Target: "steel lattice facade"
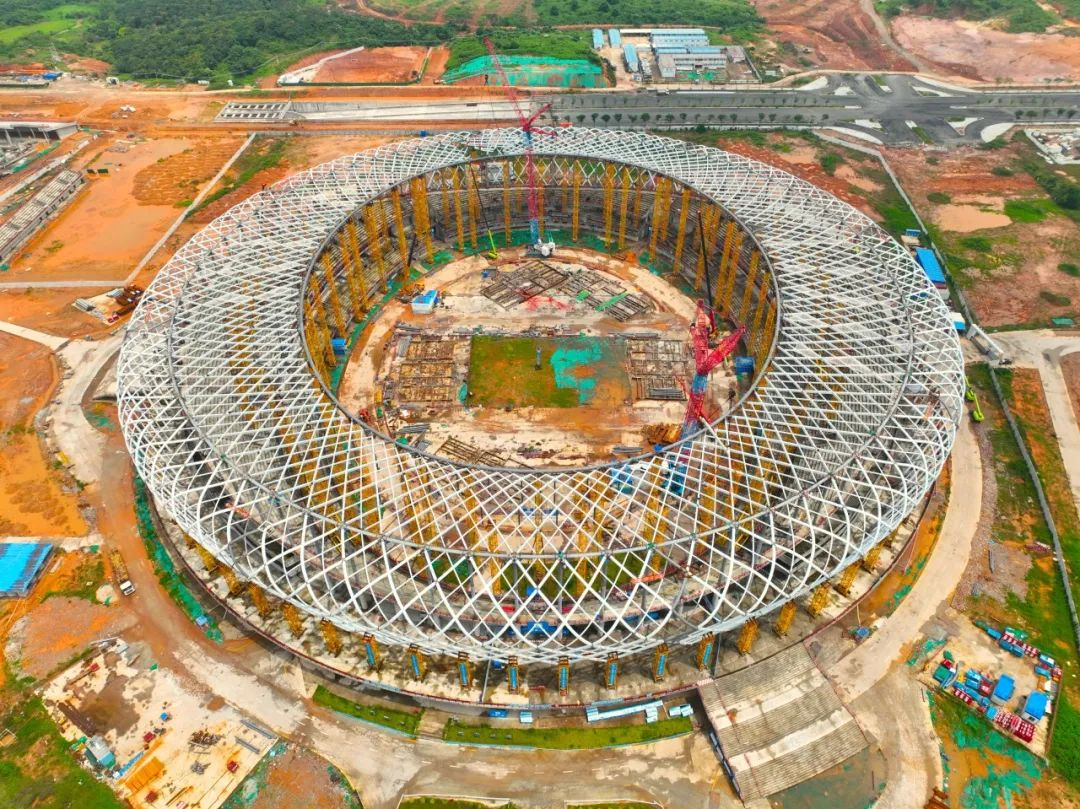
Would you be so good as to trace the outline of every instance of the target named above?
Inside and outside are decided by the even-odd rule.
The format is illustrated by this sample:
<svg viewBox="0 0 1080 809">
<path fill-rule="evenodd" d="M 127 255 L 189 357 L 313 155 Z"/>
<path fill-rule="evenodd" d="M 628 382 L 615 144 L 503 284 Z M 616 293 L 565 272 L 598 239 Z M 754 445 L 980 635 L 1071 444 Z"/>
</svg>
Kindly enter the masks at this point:
<svg viewBox="0 0 1080 809">
<path fill-rule="evenodd" d="M 643 652 L 661 643 L 686 644 L 774 611 L 833 577 L 887 537 L 925 494 L 948 457 L 962 412 L 963 370 L 959 342 L 941 301 L 906 251 L 855 208 L 783 171 L 722 151 L 640 133 L 574 128 L 535 137 L 534 150 L 551 166 L 565 157 L 631 167 L 643 178 L 668 177 L 734 214 L 767 258 L 777 306 L 768 359 L 754 386 L 733 410 L 679 445 L 617 464 L 580 469 L 499 469 L 464 465 L 398 445 L 343 411 L 317 380 L 304 322 L 315 258 L 360 206 L 425 175 L 489 156 L 521 157 L 520 131 L 495 129 L 397 142 L 308 170 L 246 200 L 207 226 L 179 251 L 148 288 L 130 324 L 119 362 L 119 411 L 130 454 L 158 503 L 186 533 L 242 579 L 342 630 L 432 652 L 545 663 Z"/>
</svg>

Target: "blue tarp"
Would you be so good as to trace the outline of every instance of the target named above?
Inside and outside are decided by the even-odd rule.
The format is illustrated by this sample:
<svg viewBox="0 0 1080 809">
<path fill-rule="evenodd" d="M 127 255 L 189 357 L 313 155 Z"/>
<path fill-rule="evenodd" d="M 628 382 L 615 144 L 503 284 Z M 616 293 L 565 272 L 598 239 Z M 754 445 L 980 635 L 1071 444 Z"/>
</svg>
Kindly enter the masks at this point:
<svg viewBox="0 0 1080 809">
<path fill-rule="evenodd" d="M 1031 721 L 1036 722 L 1040 721 L 1045 715 L 1048 702 L 1047 694 L 1037 691 L 1031 693 L 1027 699 L 1023 711 L 1023 715 Z"/>
<path fill-rule="evenodd" d="M 19 597 L 27 594 L 43 568 L 54 547 L 48 543 L 0 543 L 0 597 Z"/>
<path fill-rule="evenodd" d="M 945 274 L 933 251 L 927 248 L 916 248 L 916 259 L 924 271 L 930 281 L 936 286 L 944 286 L 946 282 Z"/>
<path fill-rule="evenodd" d="M 1007 701 L 1013 696 L 1015 685 L 1013 678 L 1008 675 L 1002 675 L 998 681 L 993 691 L 992 696 L 995 702 L 1001 703 Z"/>
</svg>

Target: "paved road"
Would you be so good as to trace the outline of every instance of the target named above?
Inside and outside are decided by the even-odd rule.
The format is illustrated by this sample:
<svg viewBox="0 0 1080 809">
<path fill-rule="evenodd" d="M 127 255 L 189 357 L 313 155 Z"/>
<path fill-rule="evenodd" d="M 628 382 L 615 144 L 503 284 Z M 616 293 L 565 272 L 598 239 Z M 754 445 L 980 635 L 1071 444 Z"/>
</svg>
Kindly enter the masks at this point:
<svg viewBox="0 0 1080 809">
<path fill-rule="evenodd" d="M 1080 350 L 1080 336 L 1064 335 L 1047 330 L 1041 331 L 1005 332 L 994 334 L 993 338 L 1003 346 L 1015 365 L 1038 369 L 1074 501 L 1080 510 L 1080 430 L 1060 365 L 1061 357 Z"/>
<path fill-rule="evenodd" d="M 1080 90 L 1038 91 L 969 90 L 906 74 L 829 74 L 799 88 L 724 90 L 694 89 L 684 90 L 595 91 L 532 96 L 531 104 L 552 103 L 552 114 L 573 124 L 635 129 L 708 125 L 839 126 L 888 144 L 931 142 L 943 144 L 989 140 L 994 128 L 1017 122 L 1080 122 Z M 420 101 L 402 105 L 401 101 L 231 102 L 219 113 L 218 122 L 257 128 L 301 119 L 308 129 L 320 123 L 364 122 L 409 131 L 455 123 L 465 126 L 485 126 L 515 121 L 512 109 L 505 101 Z"/>
</svg>

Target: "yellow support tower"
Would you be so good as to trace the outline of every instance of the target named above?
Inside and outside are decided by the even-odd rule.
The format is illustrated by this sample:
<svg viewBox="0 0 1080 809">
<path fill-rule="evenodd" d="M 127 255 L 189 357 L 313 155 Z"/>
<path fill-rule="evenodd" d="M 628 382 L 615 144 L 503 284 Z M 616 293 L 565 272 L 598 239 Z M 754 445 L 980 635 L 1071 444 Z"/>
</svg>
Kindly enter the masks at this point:
<svg viewBox="0 0 1080 809">
<path fill-rule="evenodd" d="M 427 195 L 427 186 L 425 178 L 421 176 L 414 178 L 411 182 L 411 192 L 413 215 L 414 232 L 421 237 L 429 263 L 433 262 L 434 255 Z"/>
<path fill-rule="evenodd" d="M 775 634 L 779 637 L 786 637 L 793 623 L 796 613 L 796 606 L 794 602 L 788 602 L 783 605 L 780 611 L 774 627 Z"/>
<path fill-rule="evenodd" d="M 228 595 L 231 597 L 237 597 L 243 590 L 246 584 L 240 580 L 232 569 L 226 566 L 222 565 L 220 571 L 228 587 Z"/>
<path fill-rule="evenodd" d="M 401 200 L 400 190 L 396 187 L 391 190 L 391 201 L 398 244 L 398 250 L 402 267 L 402 277 L 407 279 L 409 268 L 406 266 L 408 262 L 408 241 L 405 231 L 403 214 Z"/>
<path fill-rule="evenodd" d="M 613 690 L 617 687 L 618 681 L 618 654 L 612 653 L 607 656 L 605 670 L 605 684 L 608 690 Z"/>
<path fill-rule="evenodd" d="M 690 203 L 690 189 L 684 187 L 681 193 L 680 206 L 680 211 L 673 262 L 673 266 L 677 273 L 681 261 L 685 240 Z M 700 288 L 700 281 L 697 287 Z"/>
<path fill-rule="evenodd" d="M 516 694 L 521 691 L 520 670 L 519 662 L 517 656 L 509 656 L 507 666 L 507 679 L 508 689 L 511 694 Z"/>
<path fill-rule="evenodd" d="M 661 643 L 654 651 L 651 671 L 653 680 L 658 683 L 663 682 L 665 678 L 669 654 L 669 649 L 666 643 Z"/>
<path fill-rule="evenodd" d="M 658 256 L 657 251 L 657 246 L 661 231 L 661 222 L 664 215 L 663 205 L 664 195 L 663 191 L 666 181 L 664 177 L 657 177 L 654 184 L 653 201 L 653 212 L 650 239 L 649 255 L 651 260 L 655 262 Z"/>
<path fill-rule="evenodd" d="M 624 167 L 622 171 L 619 223 L 618 246 L 620 249 L 625 248 L 627 219 L 629 208 L 630 182 L 630 175 L 628 167 Z"/>
<path fill-rule="evenodd" d="M 328 620 L 322 619 L 319 624 L 321 633 L 323 637 L 325 646 L 332 656 L 339 656 L 343 648 L 342 642 L 336 626 Z"/>
<path fill-rule="evenodd" d="M 536 169 L 537 185 L 536 189 L 537 199 L 537 203 L 538 225 L 541 238 L 545 236 L 545 185 L 543 179 L 546 168 L 546 164 L 542 161 L 536 161 Z"/>
<path fill-rule="evenodd" d="M 291 602 L 283 602 L 281 606 L 282 614 L 294 637 L 299 638 L 303 633 L 304 628 L 302 619 L 299 610 Z"/>
<path fill-rule="evenodd" d="M 512 242 L 511 201 L 510 170 L 509 160 L 503 164 L 503 211 L 505 240 L 506 246 L 510 246 Z"/>
<path fill-rule="evenodd" d="M 633 196 L 632 219 L 635 228 L 639 228 L 641 223 L 641 216 L 642 208 L 641 203 L 643 195 L 645 180 L 645 176 L 643 172 L 639 172 L 635 185 L 635 192 Z"/>
<path fill-rule="evenodd" d="M 813 592 L 807 605 L 807 612 L 812 617 L 818 617 L 829 604 L 829 595 L 830 587 L 828 583 L 824 583 L 816 588 Z"/>
<path fill-rule="evenodd" d="M 751 650 L 759 632 L 758 623 L 756 619 L 749 619 L 742 627 L 736 645 L 739 654 L 744 655 L 748 654 Z"/>
<path fill-rule="evenodd" d="M 570 665 L 568 657 L 560 657 L 558 665 L 558 682 L 559 692 L 561 696 L 566 696 L 568 693 L 570 674 Z"/>
<path fill-rule="evenodd" d="M 457 665 L 459 681 L 459 685 L 466 690 L 471 690 L 473 683 L 473 667 L 468 655 L 464 653 L 460 653 L 457 658 Z"/>
<path fill-rule="evenodd" d="M 478 192 L 475 180 L 474 172 L 470 166 L 470 170 L 465 171 L 466 187 L 466 195 L 468 219 L 469 239 L 470 244 L 473 249 L 477 249 L 478 243 L 477 223 L 479 218 Z"/>
<path fill-rule="evenodd" d="M 756 283 L 760 259 L 760 254 L 757 249 L 753 249 L 751 255 L 750 264 L 737 319 L 740 324 L 745 325 L 749 314 L 751 295 Z"/>
<path fill-rule="evenodd" d="M 439 171 L 439 181 L 441 196 L 444 240 L 449 233 L 451 226 L 450 214 L 451 208 L 449 189 L 449 182 L 444 171 Z"/>
<path fill-rule="evenodd" d="M 338 336 L 344 338 L 347 334 L 344 315 L 334 275 L 334 267 L 332 258 L 328 250 L 322 254 L 321 262 L 328 293 L 328 300 L 334 324 L 338 331 Z"/>
<path fill-rule="evenodd" d="M 732 247 L 734 243 L 736 226 L 734 220 L 729 220 L 727 225 L 720 265 L 717 269 L 716 282 L 714 289 L 714 294 L 713 307 L 718 310 L 722 310 L 722 289 L 723 285 L 722 281 L 724 269 L 728 262 Z"/>
<path fill-rule="evenodd" d="M 705 276 L 709 246 L 714 240 L 719 224 L 719 210 L 713 206 L 707 206 L 701 217 L 697 253 L 695 280 L 695 289 L 699 291 L 705 286 Z M 719 271 L 717 276 L 719 280 Z"/>
<path fill-rule="evenodd" d="M 573 169 L 572 188 L 572 241 L 577 242 L 579 235 L 579 222 L 580 192 L 582 176 L 578 161 L 574 161 Z"/>
<path fill-rule="evenodd" d="M 205 568 L 207 573 L 212 575 L 218 570 L 219 564 L 216 558 L 207 550 L 201 545 L 196 544 L 195 548 L 197 553 Z"/>
<path fill-rule="evenodd" d="M 768 306 L 764 327 L 757 350 L 756 365 L 761 366 L 767 354 L 769 344 L 766 338 L 771 335 L 775 326 L 776 308 L 775 300 L 770 300 Z"/>
<path fill-rule="evenodd" d="M 606 247 L 610 245 L 612 237 L 614 202 L 615 172 L 615 165 L 608 163 L 605 167 L 605 172 L 602 180 L 603 198 L 603 210 L 604 232 L 603 242 Z"/>
<path fill-rule="evenodd" d="M 408 649 L 408 656 L 410 669 L 414 678 L 418 681 L 423 681 L 427 672 L 427 664 L 426 659 L 422 651 L 416 646 L 410 646 Z"/>
<path fill-rule="evenodd" d="M 768 296 L 768 285 L 763 283 L 754 316 L 753 326 L 750 330 L 746 341 L 749 352 L 757 358 L 763 349 L 769 345 L 769 336 L 762 331 L 766 314 L 769 307 Z"/>
<path fill-rule="evenodd" d="M 670 212 L 672 199 L 675 188 L 674 182 L 670 179 L 666 179 L 664 184 L 663 193 L 663 215 L 661 221 L 661 231 L 660 238 L 667 241 L 670 222 Z"/>
<path fill-rule="evenodd" d="M 742 230 L 736 230 L 735 242 L 724 277 L 724 289 L 722 301 L 723 307 L 722 311 L 726 317 L 732 315 L 734 287 L 744 240 L 744 234 Z"/>
<path fill-rule="evenodd" d="M 271 610 L 271 606 L 265 592 L 259 585 L 254 582 L 250 582 L 247 587 L 249 595 L 259 615 L 265 619 L 270 615 Z"/>
<path fill-rule="evenodd" d="M 382 244 L 382 233 L 375 205 L 369 203 L 364 209 L 364 219 L 369 251 L 373 257 L 380 280 L 381 289 L 385 292 L 387 288 L 387 277 Z"/>
<path fill-rule="evenodd" d="M 862 561 L 862 565 L 865 570 L 869 572 L 873 572 L 882 551 L 882 544 L 878 544 L 873 547 Z"/>
<path fill-rule="evenodd" d="M 850 595 L 851 590 L 860 568 L 860 563 L 854 563 L 846 568 L 837 582 L 835 588 L 840 594 L 846 597 Z"/>
<path fill-rule="evenodd" d="M 350 305 L 354 321 L 358 322 L 362 319 L 366 306 L 367 293 L 362 260 L 360 255 L 356 224 L 351 218 L 346 225 L 342 247 L 342 251 L 345 262 L 345 274 L 349 291 Z"/>
<path fill-rule="evenodd" d="M 456 168 L 451 169 L 453 185 L 453 198 L 458 248 L 463 251 L 465 247 L 464 224 L 462 210 L 460 171 Z"/>
<path fill-rule="evenodd" d="M 498 597 L 503 592 L 504 586 L 502 578 L 499 574 L 499 567 L 497 559 L 494 554 L 498 551 L 500 545 L 498 530 L 494 527 L 487 533 L 487 546 L 489 554 L 488 569 L 488 576 L 493 594 Z"/>
</svg>

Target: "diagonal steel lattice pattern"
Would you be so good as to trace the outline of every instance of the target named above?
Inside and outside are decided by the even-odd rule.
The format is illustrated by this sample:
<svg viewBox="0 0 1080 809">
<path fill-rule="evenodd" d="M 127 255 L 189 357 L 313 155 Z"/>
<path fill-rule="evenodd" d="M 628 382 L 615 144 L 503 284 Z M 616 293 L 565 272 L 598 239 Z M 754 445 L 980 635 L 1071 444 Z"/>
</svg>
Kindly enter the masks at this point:
<svg viewBox="0 0 1080 809">
<path fill-rule="evenodd" d="M 356 208 L 415 177 L 486 154 L 521 155 L 520 131 L 499 129 L 396 142 L 311 169 L 241 203 L 194 236 L 158 274 L 132 319 L 119 361 L 119 411 L 130 454 L 159 504 L 191 537 L 242 578 L 340 629 L 431 652 L 548 663 L 642 652 L 664 642 L 686 644 L 773 611 L 836 575 L 889 535 L 929 488 L 951 449 L 962 412 L 963 371 L 959 342 L 940 299 L 909 255 L 861 212 L 781 170 L 725 152 L 640 133 L 577 128 L 534 137 L 536 154 L 615 162 L 673 178 L 729 210 L 752 232 L 770 264 L 780 301 L 772 358 L 751 392 L 729 413 L 677 446 L 617 464 L 579 469 L 503 469 L 468 466 L 395 444 L 343 412 L 314 378 L 300 323 L 307 271 L 328 238 Z"/>
</svg>

